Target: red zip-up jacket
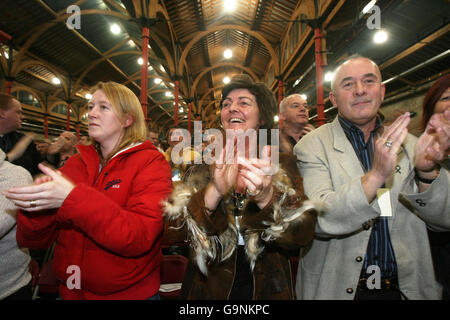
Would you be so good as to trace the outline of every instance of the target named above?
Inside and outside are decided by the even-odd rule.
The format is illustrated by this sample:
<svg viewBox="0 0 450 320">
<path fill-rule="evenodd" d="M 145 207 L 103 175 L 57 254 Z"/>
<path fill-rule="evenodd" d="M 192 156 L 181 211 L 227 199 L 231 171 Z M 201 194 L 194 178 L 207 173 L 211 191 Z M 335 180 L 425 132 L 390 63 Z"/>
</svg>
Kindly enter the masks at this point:
<svg viewBox="0 0 450 320">
<path fill-rule="evenodd" d="M 20 246 L 35 249 L 47 248 L 56 240 L 53 262 L 55 272 L 60 282 L 60 294 L 63 299 L 147 299 L 158 292 L 160 284 L 160 267 L 161 255 L 160 244 L 163 228 L 161 201 L 167 197 L 171 191 L 172 187 L 170 166 L 163 156 L 149 141 L 117 153 L 99 173 L 99 156 L 93 146 L 78 146 L 80 153 L 72 156 L 61 170 L 64 175 L 73 181 L 76 185 L 59 209 L 36 213 L 19 212 L 17 220 L 17 240 Z M 73 288 L 76 283 L 74 270 L 80 270 L 81 289 Z"/>
</svg>

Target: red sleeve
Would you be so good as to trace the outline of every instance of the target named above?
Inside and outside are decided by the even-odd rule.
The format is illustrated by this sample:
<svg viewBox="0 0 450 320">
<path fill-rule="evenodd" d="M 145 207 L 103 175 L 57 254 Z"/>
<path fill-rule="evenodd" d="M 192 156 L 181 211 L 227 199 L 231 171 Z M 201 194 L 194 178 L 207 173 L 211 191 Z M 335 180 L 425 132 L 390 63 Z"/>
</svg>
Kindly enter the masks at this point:
<svg viewBox="0 0 450 320">
<path fill-rule="evenodd" d="M 31 213 L 19 211 L 17 215 L 17 227 L 16 238 L 19 246 L 35 250 L 44 249 L 48 248 L 56 240 L 56 229 L 55 210 L 49 210 L 37 213 Z"/>
<path fill-rule="evenodd" d="M 120 206 L 98 190 L 84 184 L 79 184 L 74 188 L 58 211 L 56 218 L 58 222 L 69 223 L 80 229 L 96 242 L 107 249 L 122 256 L 129 257 L 140 255 L 148 251 L 162 233 L 163 225 L 161 201 L 167 198 L 172 189 L 171 174 L 170 166 L 164 158 L 160 156 L 151 161 L 135 175 L 128 199 L 125 207 Z"/>
</svg>

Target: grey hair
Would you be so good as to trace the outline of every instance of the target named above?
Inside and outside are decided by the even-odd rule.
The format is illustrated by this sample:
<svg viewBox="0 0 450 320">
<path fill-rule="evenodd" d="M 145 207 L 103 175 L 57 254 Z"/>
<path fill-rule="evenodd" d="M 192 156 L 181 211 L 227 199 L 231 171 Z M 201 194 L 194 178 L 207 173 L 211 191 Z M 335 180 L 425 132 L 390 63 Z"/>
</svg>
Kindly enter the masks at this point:
<svg viewBox="0 0 450 320">
<path fill-rule="evenodd" d="M 298 93 L 293 93 L 295 94 L 288 95 L 287 97 L 283 98 L 281 102 L 280 103 L 280 114 L 284 113 L 286 109 L 288 101 L 291 97 L 297 96 L 303 99 L 302 95 Z"/>
<path fill-rule="evenodd" d="M 377 65 L 373 60 L 367 57 L 363 56 L 359 54 L 354 54 L 352 55 L 347 57 L 341 61 L 339 63 L 335 69 L 334 69 L 333 73 L 335 76 L 337 72 L 341 66 L 351 60 L 358 59 L 366 59 Z M 335 81 L 336 77 L 334 76 L 331 82 L 331 91 L 334 92 L 335 86 Z M 380 73 L 381 75 L 381 72 Z"/>
</svg>

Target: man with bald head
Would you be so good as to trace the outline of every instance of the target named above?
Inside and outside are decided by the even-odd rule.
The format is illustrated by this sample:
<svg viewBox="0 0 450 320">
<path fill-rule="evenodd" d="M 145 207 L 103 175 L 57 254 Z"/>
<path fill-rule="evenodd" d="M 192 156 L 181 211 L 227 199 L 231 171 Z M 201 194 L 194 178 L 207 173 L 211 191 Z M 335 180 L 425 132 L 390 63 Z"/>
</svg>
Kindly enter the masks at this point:
<svg viewBox="0 0 450 320">
<path fill-rule="evenodd" d="M 402 114 L 388 127 L 383 126 L 377 114 L 384 98 L 385 89 L 378 66 L 368 58 L 354 56 L 339 65 L 335 72 L 330 99 L 339 112 L 333 122 L 322 126 L 301 139 L 294 149 L 307 196 L 312 200 L 322 201 L 328 210 L 318 218 L 315 238 L 310 247 L 302 252 L 297 277 L 296 291 L 298 299 L 354 299 L 361 300 L 440 299 L 441 287 L 435 280 L 426 228 L 438 231 L 450 230 L 450 174 L 439 165 L 447 156 L 447 151 L 450 146 L 450 112 L 433 116 L 433 122 L 419 139 L 409 134 L 407 129 L 410 119 L 409 113 Z"/>
<path fill-rule="evenodd" d="M 57 140 L 50 145 L 47 151 L 47 160 L 52 164 L 58 168 L 61 168 L 69 158 L 73 155 L 77 153 L 76 145 L 77 139 L 75 135 L 71 132 L 67 131 L 63 131 L 60 135 Z"/>
<path fill-rule="evenodd" d="M 313 125 L 308 123 L 309 121 L 309 111 L 305 97 L 297 93 L 288 96 L 283 99 L 280 104 L 280 120 L 282 120 L 282 124 L 280 132 L 280 151 L 285 152 L 292 153 L 295 145 L 303 136 L 315 129 Z"/>
</svg>

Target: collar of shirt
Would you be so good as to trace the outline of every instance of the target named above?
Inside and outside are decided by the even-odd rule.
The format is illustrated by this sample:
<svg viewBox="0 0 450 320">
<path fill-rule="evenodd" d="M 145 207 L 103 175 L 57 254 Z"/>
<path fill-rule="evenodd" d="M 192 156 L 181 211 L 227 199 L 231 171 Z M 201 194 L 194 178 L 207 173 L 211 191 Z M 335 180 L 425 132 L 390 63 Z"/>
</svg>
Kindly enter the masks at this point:
<svg viewBox="0 0 450 320">
<path fill-rule="evenodd" d="M 343 129 L 346 136 L 350 142 L 365 172 L 367 172 L 371 167 L 373 155 L 373 137 L 382 124 L 381 119 L 377 116 L 374 129 L 371 131 L 370 136 L 367 142 L 365 142 L 364 137 L 362 130 L 358 128 L 355 124 L 339 116 L 338 115 L 338 119 Z"/>
<path fill-rule="evenodd" d="M 350 140 L 349 135 L 351 136 L 352 133 L 355 133 L 363 137 L 365 137 L 363 133 L 355 124 L 344 118 L 339 115 L 338 114 L 338 119 L 346 135 Z M 382 121 L 381 120 L 377 115 L 374 129 L 371 132 L 371 138 L 382 125 Z"/>
</svg>

